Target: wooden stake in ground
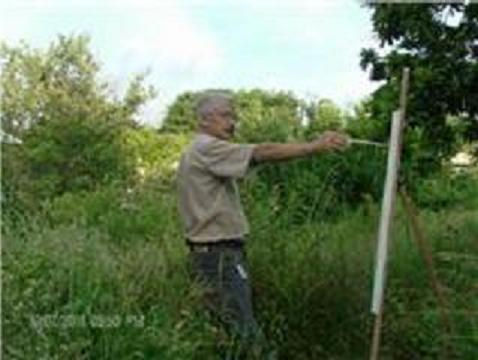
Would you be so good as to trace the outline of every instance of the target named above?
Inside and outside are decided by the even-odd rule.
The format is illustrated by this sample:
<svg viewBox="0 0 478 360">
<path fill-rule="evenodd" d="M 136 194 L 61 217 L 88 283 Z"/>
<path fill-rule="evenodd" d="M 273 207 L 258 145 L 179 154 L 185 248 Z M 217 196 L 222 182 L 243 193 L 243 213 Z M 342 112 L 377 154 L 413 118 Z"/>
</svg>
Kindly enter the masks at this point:
<svg viewBox="0 0 478 360">
<path fill-rule="evenodd" d="M 388 253 L 388 248 L 396 195 L 397 191 L 398 178 L 400 163 L 400 158 L 402 143 L 402 138 L 406 108 L 406 98 L 408 89 L 409 75 L 409 68 L 403 68 L 399 110 L 393 113 L 387 165 L 387 171 L 382 204 L 382 209 L 378 237 L 378 243 L 377 247 L 375 276 L 371 310 L 375 317 L 370 359 L 374 360 L 378 359 L 380 344 L 381 328 L 383 316 L 383 300 L 386 278 L 386 268 Z"/>
<path fill-rule="evenodd" d="M 430 282 L 436 298 L 440 317 L 445 335 L 443 342 L 443 358 L 448 359 L 453 352 L 452 345 L 450 341 L 450 336 L 453 332 L 453 324 L 448 312 L 449 307 L 441 284 L 440 283 L 435 267 L 431 247 L 424 234 L 423 228 L 419 220 L 418 211 L 409 195 L 406 192 L 402 187 L 399 192 L 406 213 L 412 229 L 413 235 L 425 264 Z"/>
</svg>

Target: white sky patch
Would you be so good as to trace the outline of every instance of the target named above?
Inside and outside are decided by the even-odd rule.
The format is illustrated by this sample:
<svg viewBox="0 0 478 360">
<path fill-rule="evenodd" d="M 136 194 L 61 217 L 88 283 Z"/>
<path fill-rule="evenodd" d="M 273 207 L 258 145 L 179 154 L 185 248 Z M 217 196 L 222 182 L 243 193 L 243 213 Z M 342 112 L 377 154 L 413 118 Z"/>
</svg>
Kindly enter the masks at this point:
<svg viewBox="0 0 478 360">
<path fill-rule="evenodd" d="M 333 0 L 221 0 L 222 4 L 232 7 L 245 7 L 252 10 L 259 10 L 261 11 L 273 9 L 275 10 L 280 9 L 285 11 L 302 12 L 311 15 L 315 15 L 326 12 L 340 5 L 341 1 Z M 192 6 L 210 6 L 215 2 L 210 0 L 185 0 L 181 2 L 186 4 L 186 2 Z"/>
<path fill-rule="evenodd" d="M 145 0 L 105 0 L 101 1 L 85 0 L 18 0 L 10 3 L 2 3 L 0 7 L 2 11 L 0 36 L 7 41 L 15 42 L 25 37 L 27 41 L 33 31 L 38 30 L 38 24 L 48 22 L 48 20 L 57 20 L 66 14 L 71 18 L 75 10 L 92 11 L 92 15 L 102 14 L 105 20 L 114 17 L 115 26 L 109 29 L 110 33 L 110 40 L 122 48 L 121 56 L 128 64 L 132 62 L 144 68 L 154 64 L 158 67 L 170 71 L 178 71 L 187 75 L 193 75 L 214 70 L 220 68 L 222 61 L 220 47 L 214 39 L 214 35 L 197 25 L 194 20 L 181 5 L 180 1 L 166 0 L 159 1 Z M 84 32 L 90 34 L 94 45 L 96 35 L 105 24 L 89 24 L 86 18 L 77 18 L 74 24 L 69 24 L 58 29 L 58 33 L 72 32 L 79 33 Z"/>
<path fill-rule="evenodd" d="M 2 13 L 0 16 L 0 40 L 10 42 L 15 42 L 21 39 L 23 35 L 22 29 L 28 28 L 29 20 L 27 16 L 17 19 L 6 16 Z"/>
<path fill-rule="evenodd" d="M 341 105 L 351 101 L 357 101 L 367 95 L 377 85 L 368 81 L 368 75 L 358 67 L 360 49 L 378 44 L 372 38 L 368 11 L 352 0 L 121 0 L 0 0 L 0 38 L 14 46 L 22 38 L 34 48 L 45 48 L 60 35 L 87 34 L 91 37 L 91 51 L 102 65 L 102 77 L 106 78 L 120 97 L 135 73 L 151 70 L 145 81 L 159 91 L 159 98 L 147 104 L 141 115 L 142 122 L 157 125 L 169 105 L 180 92 L 210 88 L 249 89 L 255 87 L 278 90 L 289 90 L 300 96 L 329 98 Z"/>
<path fill-rule="evenodd" d="M 337 80 L 339 85 L 340 90 L 336 94 L 331 94 L 331 98 L 336 100 L 338 104 L 342 106 L 346 106 L 352 103 L 356 102 L 360 99 L 364 97 L 364 94 L 370 94 L 383 84 L 385 82 L 370 82 L 368 78 L 368 74 L 364 72 L 361 73 L 353 71 L 350 71 L 345 73 Z"/>
<path fill-rule="evenodd" d="M 155 14 L 138 14 L 135 18 L 135 22 L 142 30 L 123 36 L 124 57 L 129 61 L 154 62 L 160 71 L 167 71 L 178 72 L 184 75 L 194 76 L 210 72 L 218 71 L 222 65 L 222 57 L 220 47 L 215 41 L 213 35 L 194 25 L 193 21 L 176 8 L 168 8 L 166 12 L 159 12 Z"/>
<path fill-rule="evenodd" d="M 133 8 L 129 10 L 134 19 L 131 31 L 124 35 L 122 50 L 115 60 L 115 66 L 117 74 L 138 71 L 138 69 L 151 69 L 151 75 L 146 80 L 151 83 L 159 90 L 159 96 L 144 107 L 143 114 L 145 122 L 156 123 L 165 115 L 167 104 L 173 101 L 182 86 L 193 88 L 195 82 L 215 77 L 220 73 L 224 63 L 223 54 L 220 46 L 211 32 L 197 24 L 193 18 L 177 3 L 162 3 L 160 7 L 155 7 L 146 12 L 140 8 Z M 127 83 L 127 79 L 123 79 L 121 91 Z"/>
<path fill-rule="evenodd" d="M 184 75 L 193 76 L 217 70 L 222 64 L 222 56 L 219 44 L 214 40 L 214 34 L 199 26 L 188 12 L 185 6 L 186 2 L 179 0 L 105 0 L 113 8 L 120 7 L 126 11 L 134 24 L 133 31 L 122 36 L 123 47 L 125 48 L 123 56 L 129 60 L 136 59 L 145 62 L 149 61 L 159 67 L 161 72 L 167 71 L 178 72 Z"/>
<path fill-rule="evenodd" d="M 0 4 L 1 18 L 0 37 L 12 45 L 24 38 L 31 46 L 45 48 L 58 34 L 85 33 L 91 36 L 91 49 L 95 56 L 103 65 L 103 77 L 107 79 L 117 94 L 122 95 L 132 77 L 135 73 L 151 70 L 151 75 L 146 78 L 146 82 L 155 85 L 160 96 L 144 107 L 141 116 L 145 122 L 156 123 L 166 108 L 166 103 L 172 101 L 177 94 L 177 83 L 193 83 L 201 79 L 214 77 L 223 67 L 223 55 L 213 33 L 197 24 L 194 19 L 178 1 L 122 0 L 105 0 L 101 1 L 83 0 L 62 1 L 58 0 L 19 0 L 15 2 Z"/>
<path fill-rule="evenodd" d="M 463 12 L 454 12 L 448 11 L 443 13 L 443 17 L 442 19 L 444 22 L 446 24 L 453 27 L 457 27 L 460 24 L 463 17 Z"/>
</svg>

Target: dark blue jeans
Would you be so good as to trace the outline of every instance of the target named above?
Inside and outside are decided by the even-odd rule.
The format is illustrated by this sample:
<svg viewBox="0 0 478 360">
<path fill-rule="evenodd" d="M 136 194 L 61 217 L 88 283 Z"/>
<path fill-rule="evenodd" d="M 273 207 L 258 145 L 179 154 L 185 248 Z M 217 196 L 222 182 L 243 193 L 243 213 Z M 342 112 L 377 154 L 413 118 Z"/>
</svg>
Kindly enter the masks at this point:
<svg viewBox="0 0 478 360">
<path fill-rule="evenodd" d="M 243 247 L 224 245 L 211 245 L 205 248 L 202 247 L 192 248 L 190 254 L 190 262 L 193 279 L 200 282 L 204 287 L 204 300 L 208 308 L 224 322 L 232 327 L 244 336 L 255 334 L 258 328 L 253 312 L 250 282 L 246 259 Z"/>
</svg>

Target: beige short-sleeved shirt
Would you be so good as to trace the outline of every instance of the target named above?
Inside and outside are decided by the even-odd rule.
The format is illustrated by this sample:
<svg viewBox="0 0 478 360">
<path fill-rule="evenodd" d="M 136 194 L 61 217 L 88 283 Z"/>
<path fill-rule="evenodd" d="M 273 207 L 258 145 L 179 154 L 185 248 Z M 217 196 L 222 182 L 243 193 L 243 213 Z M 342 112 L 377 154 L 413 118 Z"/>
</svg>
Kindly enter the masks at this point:
<svg viewBox="0 0 478 360">
<path fill-rule="evenodd" d="M 223 239 L 241 238 L 249 232 L 249 226 L 241 205 L 236 179 L 245 175 L 252 157 L 254 145 L 244 144 L 236 144 L 221 140 L 209 135 L 200 133 L 195 138 L 190 146 L 182 155 L 179 166 L 177 177 L 179 197 L 179 209 L 184 225 L 186 238 L 194 242 L 211 242 Z"/>
</svg>

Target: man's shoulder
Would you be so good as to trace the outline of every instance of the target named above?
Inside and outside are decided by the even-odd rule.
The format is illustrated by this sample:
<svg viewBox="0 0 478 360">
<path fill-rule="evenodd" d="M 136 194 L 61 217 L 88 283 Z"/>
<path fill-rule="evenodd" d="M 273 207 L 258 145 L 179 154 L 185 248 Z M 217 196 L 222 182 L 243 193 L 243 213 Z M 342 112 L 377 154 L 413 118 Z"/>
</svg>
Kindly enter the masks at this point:
<svg viewBox="0 0 478 360">
<path fill-rule="evenodd" d="M 241 154 L 248 151 L 256 145 L 252 144 L 246 144 L 236 143 L 221 139 L 205 133 L 199 133 L 194 138 L 188 148 L 183 152 L 183 157 L 189 159 L 200 159 L 204 162 L 214 161 L 225 156 L 231 156 L 233 157 L 237 154 Z"/>
<path fill-rule="evenodd" d="M 201 133 L 197 134 L 188 150 L 191 152 L 196 152 L 200 155 L 206 156 L 212 153 L 219 152 L 226 150 L 234 144 L 231 142 L 217 138 L 208 134 Z"/>
</svg>

